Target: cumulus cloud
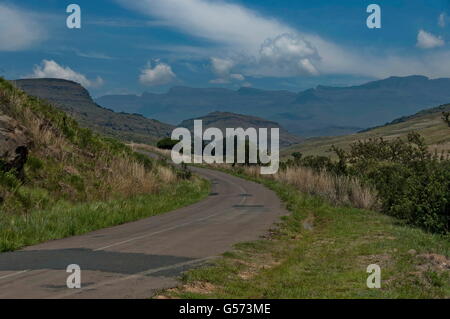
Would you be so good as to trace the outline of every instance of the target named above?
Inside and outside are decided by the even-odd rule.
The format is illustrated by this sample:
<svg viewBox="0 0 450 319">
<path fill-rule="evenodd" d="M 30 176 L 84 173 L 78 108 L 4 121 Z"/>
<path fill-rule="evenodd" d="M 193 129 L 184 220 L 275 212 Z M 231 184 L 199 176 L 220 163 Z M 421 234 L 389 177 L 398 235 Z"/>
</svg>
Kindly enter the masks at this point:
<svg viewBox="0 0 450 319">
<path fill-rule="evenodd" d="M 300 75 L 318 75 L 319 73 L 313 62 L 320 59 L 316 48 L 312 46 L 312 44 L 299 35 L 289 34 L 283 34 L 273 38 L 267 39 L 260 48 L 260 55 L 261 63 L 265 65 L 269 64 L 270 68 L 277 67 L 277 74 L 280 70 L 285 76 Z"/>
<path fill-rule="evenodd" d="M 17 51 L 26 49 L 39 42 L 45 38 L 45 32 L 40 24 L 30 15 L 14 7 L 7 6 L 3 4 L 0 4 L 0 51 Z"/>
<path fill-rule="evenodd" d="M 227 76 L 230 72 L 231 68 L 234 66 L 234 62 L 230 59 L 223 59 L 215 57 L 211 58 L 211 65 L 214 73 L 220 76 Z"/>
<path fill-rule="evenodd" d="M 150 86 L 155 86 L 167 84 L 174 80 L 176 76 L 169 65 L 158 61 L 156 63 L 153 68 L 150 64 L 147 68 L 143 69 L 139 79 L 142 84 Z"/>
<path fill-rule="evenodd" d="M 436 68 L 436 64 L 447 65 L 447 60 L 434 60 L 443 56 L 432 56 L 428 50 L 412 56 L 410 47 L 393 55 L 391 48 L 381 49 L 376 52 L 370 48 L 349 47 L 314 34 L 295 29 L 285 23 L 273 18 L 264 16 L 237 3 L 232 3 L 227 0 L 143 0 L 139 1 L 115 0 L 123 6 L 162 22 L 167 26 L 189 35 L 210 41 L 213 48 L 220 50 L 222 59 L 230 58 L 234 62 L 233 71 L 244 76 L 272 76 L 328 74 L 344 74 L 374 77 L 383 77 L 393 75 L 423 74 L 433 77 L 442 76 L 446 67 Z M 443 40 L 436 36 L 437 41 L 427 41 L 427 34 L 421 33 L 420 48 L 424 42 L 436 46 L 443 45 Z M 231 79 L 219 77 L 214 82 L 224 82 Z M 209 50 L 203 57 L 217 56 L 217 53 L 211 54 Z M 265 45 L 268 53 L 260 48 Z M 290 33 L 292 38 L 282 36 Z M 274 40 L 279 38 L 279 42 Z"/>
<path fill-rule="evenodd" d="M 102 86 L 104 82 L 102 78 L 98 77 L 94 80 L 90 80 L 84 75 L 80 73 L 76 72 L 69 67 L 65 67 L 60 65 L 56 62 L 52 60 L 43 60 L 41 64 L 35 66 L 32 74 L 27 76 L 31 78 L 57 78 L 61 79 L 70 80 L 78 83 L 85 87 L 97 87 Z"/>
<path fill-rule="evenodd" d="M 218 78 L 210 81 L 210 83 L 219 84 L 229 83 L 232 80 L 240 81 L 244 81 L 245 77 L 241 74 L 235 73 L 231 73 L 232 69 L 235 65 L 234 61 L 230 59 L 224 59 L 215 57 L 211 57 L 211 67 L 213 72 Z"/>
<path fill-rule="evenodd" d="M 418 33 L 417 38 L 417 47 L 424 49 L 429 49 L 443 46 L 445 43 L 443 39 L 440 36 L 436 36 L 432 34 L 421 29 Z"/>
<path fill-rule="evenodd" d="M 242 61 L 248 64 L 242 74 L 260 76 L 268 75 L 277 76 L 285 76 L 287 61 L 293 62 L 292 52 L 287 48 L 278 50 L 278 54 L 288 54 L 287 58 L 279 57 L 270 59 L 266 55 L 263 63 L 259 63 L 261 45 L 283 35 L 290 34 L 302 39 L 305 58 L 297 53 L 300 58 L 295 61 L 295 72 L 304 74 L 331 73 L 346 71 L 362 70 L 366 61 L 362 57 L 355 60 L 353 52 L 318 36 L 299 31 L 275 19 L 263 16 L 241 5 L 220 1 L 194 0 L 143 0 L 139 1 L 115 0 L 125 7 L 147 15 L 160 21 L 164 21 L 166 25 L 179 30 L 184 33 L 209 40 L 222 46 L 222 51 L 247 57 Z M 306 53 L 309 47 L 314 48 L 320 56 L 320 63 Z M 293 46 L 301 47 L 300 40 L 291 40 Z M 224 77 L 212 81 L 219 82 L 225 82 Z M 286 36 L 280 38 L 280 47 L 283 39 L 289 42 Z M 360 61 L 364 65 L 355 65 L 355 61 Z M 280 65 L 286 67 L 280 69 Z M 245 63 L 235 63 L 241 65 Z"/>
</svg>

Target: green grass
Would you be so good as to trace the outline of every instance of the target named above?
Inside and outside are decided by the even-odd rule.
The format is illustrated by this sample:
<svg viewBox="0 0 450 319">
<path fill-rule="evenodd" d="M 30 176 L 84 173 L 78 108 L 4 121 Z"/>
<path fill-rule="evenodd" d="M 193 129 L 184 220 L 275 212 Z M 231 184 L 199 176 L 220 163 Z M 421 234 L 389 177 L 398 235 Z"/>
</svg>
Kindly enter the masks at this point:
<svg viewBox="0 0 450 319">
<path fill-rule="evenodd" d="M 95 202 L 79 204 L 73 204 L 61 201 L 50 209 L 34 211 L 24 215 L 10 214 L 0 215 L 0 252 L 11 251 L 42 242 L 82 234 L 99 229 L 137 220 L 170 211 L 196 202 L 206 197 L 209 192 L 210 184 L 205 180 L 196 179 L 189 181 L 184 181 L 163 189 L 157 194 L 142 195 L 132 198 L 102 202 Z"/>
<path fill-rule="evenodd" d="M 450 270 L 440 270 L 428 259 L 421 255 L 432 253 L 449 257 L 450 253 L 450 243 L 448 237 L 426 233 L 419 229 L 400 224 L 396 219 L 379 213 L 345 207 L 334 207 L 319 198 L 301 194 L 293 187 L 267 180 L 258 180 L 274 190 L 285 203 L 292 214 L 284 218 L 270 238 L 237 245 L 234 250 L 225 254 L 210 266 L 193 270 L 186 273 L 183 278 L 184 285 L 177 289 L 165 293 L 172 296 L 186 298 L 450 298 Z M 366 283 L 368 275 L 366 271 L 368 264 L 378 264 L 381 268 L 381 289 L 368 289 Z M 305 223 L 313 227 L 305 227 Z"/>
</svg>

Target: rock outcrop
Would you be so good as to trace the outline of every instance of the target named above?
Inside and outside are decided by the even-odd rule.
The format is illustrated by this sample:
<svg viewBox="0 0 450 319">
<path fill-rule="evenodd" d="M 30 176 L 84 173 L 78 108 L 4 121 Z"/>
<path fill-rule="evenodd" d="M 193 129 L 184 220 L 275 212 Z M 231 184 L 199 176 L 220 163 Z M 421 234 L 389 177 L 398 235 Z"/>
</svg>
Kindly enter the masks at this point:
<svg viewBox="0 0 450 319">
<path fill-rule="evenodd" d="M 20 176 L 22 175 L 24 166 L 27 160 L 30 144 L 30 140 L 24 127 L 18 124 L 18 122 L 12 118 L 8 116 L 0 114 L 0 170 L 5 171 L 9 171 L 14 170 Z"/>
</svg>

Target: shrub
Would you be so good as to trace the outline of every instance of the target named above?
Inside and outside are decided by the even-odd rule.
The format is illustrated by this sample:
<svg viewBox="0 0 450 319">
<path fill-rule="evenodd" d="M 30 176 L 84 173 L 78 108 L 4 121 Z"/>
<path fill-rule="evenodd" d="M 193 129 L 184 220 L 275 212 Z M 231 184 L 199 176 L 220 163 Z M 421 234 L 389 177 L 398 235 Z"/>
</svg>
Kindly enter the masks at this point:
<svg viewBox="0 0 450 319">
<path fill-rule="evenodd" d="M 450 127 L 450 112 L 442 112 L 442 118 L 445 123 Z"/>
<path fill-rule="evenodd" d="M 157 147 L 161 149 L 172 150 L 173 147 L 178 143 L 179 143 L 179 140 L 172 140 L 171 138 L 167 137 L 157 142 Z"/>
<path fill-rule="evenodd" d="M 382 139 L 370 139 L 366 141 L 360 141 L 351 145 L 350 151 L 346 152 L 340 149 L 333 148 L 339 159 L 330 170 L 339 175 L 355 176 L 364 183 L 375 187 L 382 204 L 382 210 L 386 213 L 406 221 L 411 224 L 416 225 L 435 232 L 448 232 L 450 224 L 450 161 L 442 156 L 433 155 L 428 151 L 423 138 L 417 133 L 410 133 L 405 141 L 399 138 L 389 141 Z"/>
</svg>

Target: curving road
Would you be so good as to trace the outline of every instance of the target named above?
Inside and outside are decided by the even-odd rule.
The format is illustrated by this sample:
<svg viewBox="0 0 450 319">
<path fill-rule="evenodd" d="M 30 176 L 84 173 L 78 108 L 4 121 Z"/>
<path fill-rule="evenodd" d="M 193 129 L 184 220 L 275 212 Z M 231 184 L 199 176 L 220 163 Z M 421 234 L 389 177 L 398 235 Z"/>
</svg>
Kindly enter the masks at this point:
<svg viewBox="0 0 450 319">
<path fill-rule="evenodd" d="M 281 216 L 287 213 L 275 193 L 258 184 L 251 182 L 216 171 L 198 168 L 192 168 L 197 174 L 212 181 L 212 192 L 208 198 L 196 204 L 167 213 L 130 223 L 97 231 L 83 235 L 49 242 L 29 247 L 20 251 L 8 253 L 0 253 L 0 299 L 7 298 L 148 298 L 161 289 L 172 287 L 178 285 L 177 278 L 182 272 L 198 265 L 230 249 L 234 243 L 257 239 L 266 233 Z M 71 264 L 78 264 L 82 271 L 81 275 L 82 285 L 81 289 L 68 289 L 66 285 L 67 276 L 66 267 Z"/>
</svg>

